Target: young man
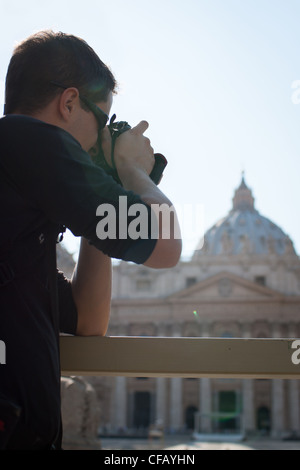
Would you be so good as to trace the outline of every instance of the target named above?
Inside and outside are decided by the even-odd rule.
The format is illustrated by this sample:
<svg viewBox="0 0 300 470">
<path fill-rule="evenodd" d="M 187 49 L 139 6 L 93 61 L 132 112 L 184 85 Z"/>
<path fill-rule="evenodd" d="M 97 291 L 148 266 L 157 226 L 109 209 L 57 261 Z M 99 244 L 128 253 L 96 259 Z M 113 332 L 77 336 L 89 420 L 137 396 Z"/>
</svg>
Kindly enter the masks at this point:
<svg viewBox="0 0 300 470">
<path fill-rule="evenodd" d="M 60 448 L 60 373 L 58 340 L 59 332 L 81 335 L 106 335 L 109 318 L 111 294 L 111 257 L 131 261 L 155 268 L 173 267 L 178 261 L 181 251 L 181 241 L 173 233 L 178 230 L 175 213 L 170 238 L 163 238 L 157 207 L 162 204 L 173 205 L 151 180 L 149 176 L 154 164 L 153 150 L 148 139 L 143 135 L 149 124 L 143 121 L 117 138 L 114 152 L 114 160 L 122 185 L 118 184 L 91 160 L 89 153 L 97 143 L 99 132 L 107 162 L 111 163 L 111 138 L 106 123 L 111 109 L 116 83 L 112 74 L 86 42 L 72 35 L 44 31 L 30 37 L 17 46 L 10 61 L 6 79 L 6 96 L 5 115 L 0 121 L 0 193 L 2 202 L 0 210 L 0 339 L 6 346 L 6 363 L 0 365 L 0 447 L 10 449 L 39 449 Z M 119 196 L 125 196 L 128 208 L 137 203 L 143 205 L 153 223 L 153 210 L 158 224 L 158 238 L 151 239 L 123 237 L 102 239 L 97 237 L 97 208 L 102 204 L 110 204 L 116 209 L 116 224 L 119 219 Z M 78 262 L 71 281 L 56 271 L 56 239 L 63 227 L 67 227 L 77 236 L 82 236 Z"/>
</svg>

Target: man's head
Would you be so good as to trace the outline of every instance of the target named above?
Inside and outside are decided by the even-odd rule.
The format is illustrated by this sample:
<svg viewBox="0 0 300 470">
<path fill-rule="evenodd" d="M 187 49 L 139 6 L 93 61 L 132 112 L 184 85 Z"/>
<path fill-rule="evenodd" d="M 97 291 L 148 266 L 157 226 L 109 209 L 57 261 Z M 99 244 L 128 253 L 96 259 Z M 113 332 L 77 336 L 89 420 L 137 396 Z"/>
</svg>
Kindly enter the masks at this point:
<svg viewBox="0 0 300 470">
<path fill-rule="evenodd" d="M 79 93 L 95 103 L 106 101 L 110 93 L 115 91 L 116 81 L 108 67 L 103 63 L 91 47 L 83 40 L 77 37 L 59 32 L 47 31 L 42 31 L 31 36 L 19 44 L 15 49 L 8 68 L 6 79 L 6 99 L 5 114 L 11 114 L 17 111 L 23 114 L 33 114 L 48 105 L 61 91 L 58 87 L 54 86 L 53 81 L 68 87 L 76 87 Z"/>
<path fill-rule="evenodd" d="M 50 31 L 42 31 L 24 40 L 15 49 L 9 65 L 6 80 L 6 96 L 5 115 L 14 113 L 28 115 L 63 128 L 72 134 L 81 144 L 84 149 L 88 151 L 97 142 L 99 127 L 99 115 L 94 105 L 99 105 L 104 113 L 109 114 L 112 103 L 112 96 L 116 88 L 116 81 L 110 70 L 100 59 L 91 47 L 83 40 L 72 35 Z"/>
</svg>

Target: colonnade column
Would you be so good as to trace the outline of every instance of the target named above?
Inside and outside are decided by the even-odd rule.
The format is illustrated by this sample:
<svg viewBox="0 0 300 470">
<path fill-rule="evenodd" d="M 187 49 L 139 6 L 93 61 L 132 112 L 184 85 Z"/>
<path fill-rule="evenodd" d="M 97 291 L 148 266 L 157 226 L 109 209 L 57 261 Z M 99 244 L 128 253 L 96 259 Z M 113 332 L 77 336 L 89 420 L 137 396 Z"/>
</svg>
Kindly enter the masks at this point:
<svg viewBox="0 0 300 470">
<path fill-rule="evenodd" d="M 200 418 L 199 423 L 200 429 L 197 429 L 197 432 L 206 433 L 212 433 L 212 423 L 210 415 L 212 408 L 211 383 L 211 379 L 207 378 L 201 378 L 200 381 Z"/>
<path fill-rule="evenodd" d="M 212 402 L 211 379 L 206 377 L 200 379 L 200 384 L 199 388 L 200 392 L 199 403 L 200 418 L 199 423 L 200 429 L 197 429 L 197 432 L 206 433 L 212 433 L 212 423 L 210 415 L 212 411 Z M 210 327 L 206 322 L 202 326 L 202 337 L 210 337 Z"/>
<path fill-rule="evenodd" d="M 180 430 L 182 426 L 182 377 L 174 377 L 170 379 L 170 407 L 169 411 L 170 421 L 170 428 L 175 432 Z M 181 325 L 175 323 L 173 331 L 173 337 L 181 337 L 182 332 L 181 331 Z"/>
<path fill-rule="evenodd" d="M 284 400 L 284 386 L 283 379 L 272 379 L 272 413 L 271 426 L 272 428 L 271 433 L 272 437 L 277 438 L 281 438 L 283 431 Z M 275 324 L 273 328 L 273 338 L 279 338 L 282 336 L 281 329 L 279 324 Z"/>
<path fill-rule="evenodd" d="M 126 429 L 127 425 L 127 388 L 126 377 L 119 376 L 115 378 L 115 385 L 113 401 L 112 412 L 112 425 L 113 429 L 117 430 L 120 428 Z"/>
<path fill-rule="evenodd" d="M 289 418 L 289 428 L 295 436 L 300 437 L 300 418 L 299 395 L 299 380 L 288 380 L 288 404 L 289 410 L 288 408 Z M 288 332 L 290 338 L 297 338 L 298 336 L 297 329 L 295 324 L 290 324 L 289 327 L 289 334 Z"/>
<path fill-rule="evenodd" d="M 250 434 L 254 432 L 256 427 L 255 422 L 254 392 L 254 379 L 243 379 L 242 384 L 242 429 L 245 434 Z M 252 338 L 251 326 L 250 322 L 243 325 L 243 338 Z"/>
<path fill-rule="evenodd" d="M 164 427 L 167 425 L 167 418 L 166 413 L 167 401 L 166 397 L 167 389 L 167 379 L 164 377 L 157 377 L 156 380 L 156 395 L 155 418 L 155 423 Z M 161 337 L 165 337 L 165 325 L 161 323 L 158 327 L 157 336 Z"/>
<path fill-rule="evenodd" d="M 112 422 L 112 427 L 115 431 L 121 428 L 125 429 L 127 426 L 127 378 L 123 376 L 116 376 L 114 382 L 114 386 L 112 404 L 111 410 Z M 118 329 L 118 336 L 127 336 L 127 327 L 124 325 L 120 325 Z"/>
</svg>

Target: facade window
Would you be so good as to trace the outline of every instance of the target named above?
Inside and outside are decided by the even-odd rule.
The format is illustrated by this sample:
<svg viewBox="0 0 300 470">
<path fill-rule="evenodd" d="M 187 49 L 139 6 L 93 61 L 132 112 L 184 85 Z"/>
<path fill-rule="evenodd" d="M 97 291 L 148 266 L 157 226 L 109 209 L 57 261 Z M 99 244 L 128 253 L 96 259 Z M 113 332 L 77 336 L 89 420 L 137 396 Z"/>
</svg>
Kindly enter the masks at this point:
<svg viewBox="0 0 300 470">
<path fill-rule="evenodd" d="M 221 338 L 234 338 L 234 336 L 231 332 L 227 331 L 225 331 L 221 336 Z"/>
<path fill-rule="evenodd" d="M 254 280 L 257 284 L 265 286 L 266 284 L 266 277 L 264 276 L 255 276 Z"/>
<path fill-rule="evenodd" d="M 197 282 L 197 278 L 195 277 L 187 277 L 186 280 L 186 288 L 190 287 L 191 286 Z"/>
<path fill-rule="evenodd" d="M 136 290 L 140 291 L 144 291 L 144 292 L 152 290 L 151 289 L 151 281 L 148 279 L 138 279 L 136 282 Z"/>
</svg>

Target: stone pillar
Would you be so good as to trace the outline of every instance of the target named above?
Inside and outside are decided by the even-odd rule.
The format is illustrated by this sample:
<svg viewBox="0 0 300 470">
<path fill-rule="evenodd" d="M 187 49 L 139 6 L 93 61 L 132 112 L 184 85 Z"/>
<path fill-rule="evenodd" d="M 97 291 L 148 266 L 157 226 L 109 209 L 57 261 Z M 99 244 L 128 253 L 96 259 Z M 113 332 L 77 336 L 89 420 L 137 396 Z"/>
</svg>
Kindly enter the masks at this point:
<svg viewBox="0 0 300 470">
<path fill-rule="evenodd" d="M 176 432 L 180 430 L 182 426 L 182 380 L 180 377 L 171 378 L 170 402 L 170 426 L 171 430 Z"/>
<path fill-rule="evenodd" d="M 61 408 L 63 425 L 63 449 L 68 450 L 96 450 L 101 448 L 101 444 L 97 436 L 101 412 L 98 404 L 96 391 L 86 378 L 77 376 L 75 377 L 61 377 L 61 394 L 62 404 Z"/>
<path fill-rule="evenodd" d="M 169 412 L 170 420 L 170 426 L 171 430 L 176 432 L 180 430 L 182 426 L 182 377 L 175 377 L 171 378 L 170 389 L 170 414 Z M 182 332 L 180 323 L 173 326 L 173 337 L 181 337 Z"/>
<path fill-rule="evenodd" d="M 277 438 L 281 438 L 283 431 L 283 420 L 284 406 L 283 379 L 273 379 L 272 382 L 272 417 L 271 421 L 272 429 L 271 433 L 272 437 Z"/>
<path fill-rule="evenodd" d="M 289 427 L 289 431 L 295 436 L 300 437 L 300 419 L 299 396 L 299 380 L 288 380 L 288 399 Z M 295 324 L 290 324 L 289 327 L 289 334 L 288 332 L 290 338 L 297 338 L 297 330 Z"/>
<path fill-rule="evenodd" d="M 288 380 L 288 403 L 289 411 L 288 409 L 289 415 L 289 430 L 293 436 L 300 437 L 300 425 L 299 394 L 299 380 Z"/>
<path fill-rule="evenodd" d="M 166 425 L 166 378 L 162 377 L 158 377 L 156 380 L 156 395 L 155 420 L 156 424 L 162 425 L 164 428 Z"/>
<path fill-rule="evenodd" d="M 167 404 L 166 395 L 167 379 L 163 377 L 158 377 L 156 380 L 156 394 L 155 417 L 155 424 L 161 426 L 165 428 L 167 423 L 166 408 Z M 157 332 L 157 336 L 161 337 L 165 337 L 165 324 L 162 323 L 158 325 Z"/>
<path fill-rule="evenodd" d="M 200 412 L 200 420 L 199 424 L 201 429 L 197 429 L 197 432 L 206 433 L 212 433 L 212 424 L 210 416 L 209 416 L 212 411 L 212 400 L 211 383 L 211 379 L 207 378 L 200 378 L 200 404 L 199 408 Z"/>
<path fill-rule="evenodd" d="M 127 426 L 127 402 L 126 377 L 119 376 L 115 378 L 115 383 L 114 394 L 112 402 L 112 428 L 117 431 L 119 429 L 125 429 Z"/>
<path fill-rule="evenodd" d="M 250 434 L 254 432 L 256 427 L 255 422 L 254 392 L 254 383 L 253 379 L 243 379 L 242 386 L 242 429 L 245 434 Z M 243 325 L 243 338 L 252 338 L 251 324 L 247 323 Z"/>
<path fill-rule="evenodd" d="M 199 401 L 200 419 L 199 421 L 200 429 L 197 429 L 197 432 L 206 433 L 212 433 L 212 422 L 210 416 L 209 416 L 212 411 L 212 399 L 211 382 L 211 378 L 201 378 L 199 387 L 200 393 Z M 202 337 L 210 337 L 210 326 L 206 323 L 202 325 Z"/>
<path fill-rule="evenodd" d="M 251 435 L 255 430 L 255 421 L 254 398 L 254 383 L 253 379 L 243 379 L 242 396 L 242 428 L 243 432 L 247 435 Z"/>
<path fill-rule="evenodd" d="M 120 429 L 125 429 L 127 426 L 127 378 L 123 376 L 116 376 L 114 382 L 114 386 L 112 404 L 111 414 L 112 418 L 112 429 L 116 431 Z M 118 336 L 127 336 L 127 325 L 120 325 L 118 329 Z"/>
<path fill-rule="evenodd" d="M 282 379 L 272 379 L 272 415 L 271 424 L 272 428 L 271 433 L 272 437 L 277 438 L 281 438 L 284 428 L 283 424 L 284 410 L 284 387 L 283 389 L 284 384 Z M 282 335 L 280 324 L 274 324 L 273 329 L 273 338 L 280 338 Z"/>
</svg>

